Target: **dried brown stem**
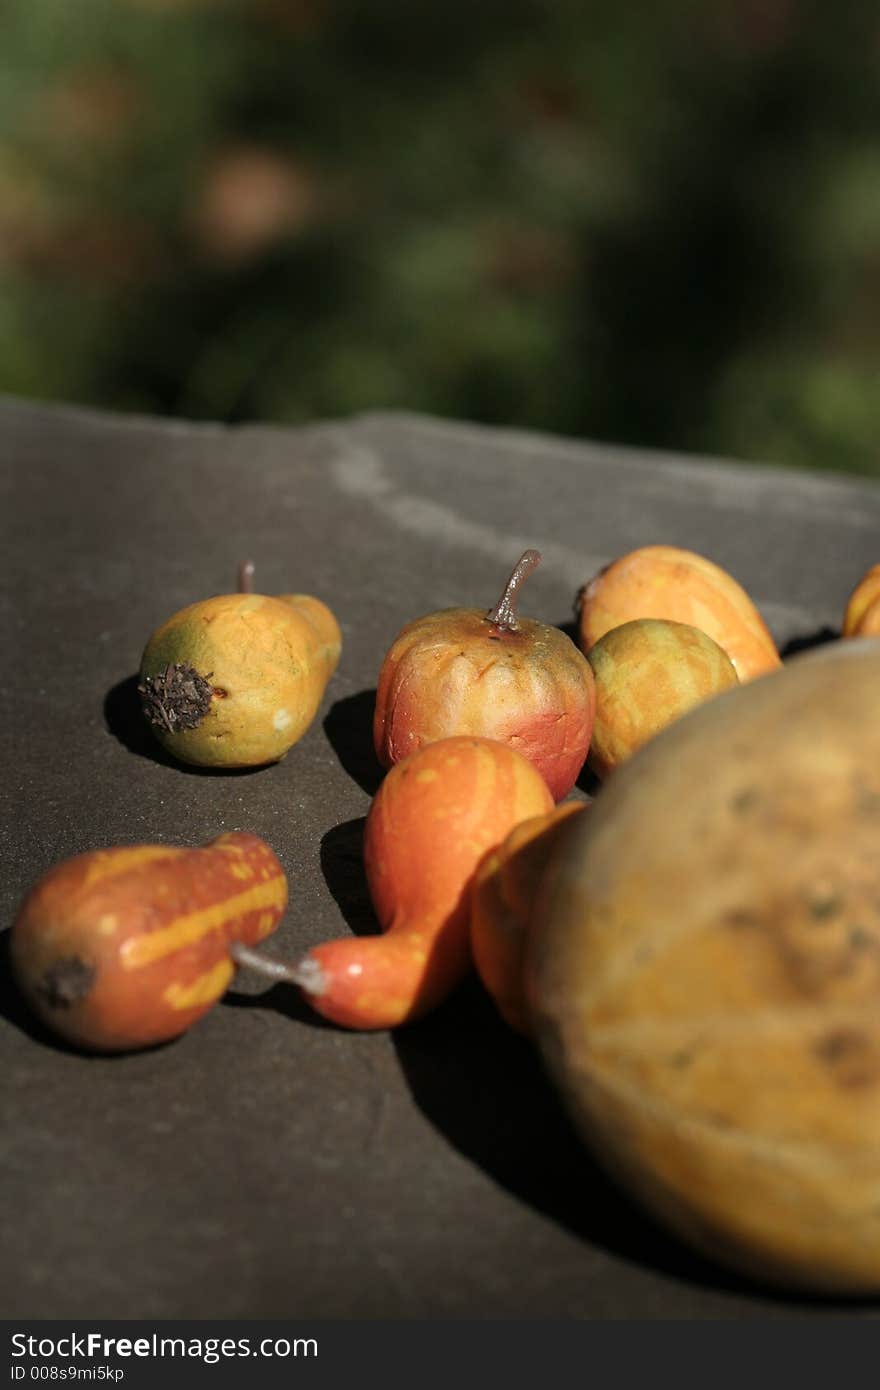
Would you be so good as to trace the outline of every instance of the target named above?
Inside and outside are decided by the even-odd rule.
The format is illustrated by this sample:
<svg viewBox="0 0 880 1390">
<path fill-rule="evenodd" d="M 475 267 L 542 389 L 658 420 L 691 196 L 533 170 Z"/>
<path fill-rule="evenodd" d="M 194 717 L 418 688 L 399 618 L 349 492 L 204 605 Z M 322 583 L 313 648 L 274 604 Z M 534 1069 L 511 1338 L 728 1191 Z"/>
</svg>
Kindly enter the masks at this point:
<svg viewBox="0 0 880 1390">
<path fill-rule="evenodd" d="M 517 611 L 520 588 L 525 580 L 541 561 L 540 553 L 534 549 L 528 549 L 521 557 L 512 571 L 497 604 L 486 614 L 486 620 L 501 631 L 517 631 L 519 625 Z"/>
<path fill-rule="evenodd" d="M 238 592 L 242 594 L 250 594 L 254 592 L 254 577 L 255 567 L 253 561 L 244 561 L 239 565 L 238 572 Z"/>
</svg>

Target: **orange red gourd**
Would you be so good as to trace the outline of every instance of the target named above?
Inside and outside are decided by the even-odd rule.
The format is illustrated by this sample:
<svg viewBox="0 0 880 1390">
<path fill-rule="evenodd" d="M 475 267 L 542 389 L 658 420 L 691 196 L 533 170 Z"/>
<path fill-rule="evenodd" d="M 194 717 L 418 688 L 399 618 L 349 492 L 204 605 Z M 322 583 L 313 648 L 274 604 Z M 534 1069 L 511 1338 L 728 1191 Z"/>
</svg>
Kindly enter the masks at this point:
<svg viewBox="0 0 880 1390">
<path fill-rule="evenodd" d="M 254 944 L 273 932 L 287 904 L 287 881 L 276 855 L 264 841 L 246 832 L 232 832 L 194 850 L 155 844 L 84 852 L 55 866 L 34 885 L 22 903 L 11 932 L 11 962 L 14 979 L 33 1011 L 56 1033 L 80 1047 L 98 1051 L 120 1051 L 161 1042 L 183 1033 L 221 997 L 235 971 L 228 948 L 233 939 Z"/>
<path fill-rule="evenodd" d="M 231 767 L 255 766 L 279 760 L 310 726 L 341 653 L 341 633 L 334 614 L 322 601 L 309 595 L 289 594 L 273 597 L 251 593 L 246 591 L 218 596 L 190 605 L 177 613 L 152 634 L 142 655 L 140 688 L 145 715 L 161 746 L 181 761 L 202 766 Z"/>
<path fill-rule="evenodd" d="M 519 616 L 516 609 L 519 586 L 539 561 L 538 551 L 527 551 L 512 573 L 499 603 L 489 612 L 475 608 L 452 608 L 428 614 L 403 628 L 385 657 L 379 676 L 374 721 L 374 744 L 380 763 L 388 768 L 427 744 L 449 736 L 472 735 L 492 738 L 516 748 L 538 768 L 558 801 L 571 789 L 584 763 L 593 723 L 594 693 L 591 670 L 573 642 L 558 628 Z"/>
<path fill-rule="evenodd" d="M 741 682 L 778 668 L 782 662 L 767 626 L 748 594 L 735 579 L 715 563 L 691 551 L 670 546 L 650 545 L 638 549 L 610 563 L 581 589 L 576 603 L 580 645 L 587 654 L 599 639 L 612 628 L 638 618 L 667 619 L 696 627 L 713 639 L 728 655 Z"/>
<path fill-rule="evenodd" d="M 370 894 L 383 935 L 342 938 L 317 945 L 293 966 L 282 966 L 247 950 L 233 949 L 234 959 L 276 978 L 286 978 L 300 986 L 313 1009 L 334 1022 L 353 1029 L 382 1029 L 412 1021 L 438 1005 L 466 973 L 471 963 L 469 937 L 469 891 L 474 872 L 485 851 L 498 844 L 518 822 L 553 809 L 553 800 L 546 783 L 530 762 L 506 745 L 486 739 L 460 737 L 431 743 L 391 769 L 370 806 L 364 833 L 364 863 Z"/>
<path fill-rule="evenodd" d="M 501 844 L 487 852 L 477 868 L 471 892 L 471 946 L 477 972 L 505 1021 L 517 1031 L 528 1034 L 531 1028 L 523 984 L 523 965 L 529 930 L 540 930 L 540 921 L 533 923 L 533 909 L 542 874 L 549 855 L 574 819 L 587 809 L 588 802 L 565 802 L 547 814 L 531 818 L 514 827 Z"/>
</svg>

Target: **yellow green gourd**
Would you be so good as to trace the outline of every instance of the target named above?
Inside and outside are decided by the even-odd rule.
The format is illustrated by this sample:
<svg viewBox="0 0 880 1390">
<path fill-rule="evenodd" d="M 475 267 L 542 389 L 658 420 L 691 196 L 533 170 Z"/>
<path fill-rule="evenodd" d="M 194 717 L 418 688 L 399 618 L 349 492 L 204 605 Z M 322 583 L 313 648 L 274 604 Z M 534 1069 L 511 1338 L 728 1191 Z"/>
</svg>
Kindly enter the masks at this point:
<svg viewBox="0 0 880 1390">
<path fill-rule="evenodd" d="M 140 669 L 140 690 L 145 715 L 158 742 L 177 759 L 194 765 L 222 768 L 257 766 L 280 760 L 311 724 L 341 654 L 341 633 L 334 614 L 319 598 L 301 594 L 273 596 L 242 592 L 211 597 L 180 610 L 154 632 L 145 646 Z"/>
</svg>

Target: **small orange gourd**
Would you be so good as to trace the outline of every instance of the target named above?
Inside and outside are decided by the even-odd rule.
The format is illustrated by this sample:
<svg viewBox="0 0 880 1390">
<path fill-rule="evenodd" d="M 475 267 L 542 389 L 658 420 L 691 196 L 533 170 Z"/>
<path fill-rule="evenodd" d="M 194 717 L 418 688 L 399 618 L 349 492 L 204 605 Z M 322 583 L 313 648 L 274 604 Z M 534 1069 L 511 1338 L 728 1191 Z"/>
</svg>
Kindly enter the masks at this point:
<svg viewBox="0 0 880 1390">
<path fill-rule="evenodd" d="M 589 803 L 565 802 L 547 814 L 531 818 L 514 827 L 501 844 L 487 852 L 478 866 L 471 893 L 471 946 L 477 972 L 506 1022 L 517 1031 L 528 1034 L 531 1028 L 523 986 L 523 965 L 528 935 L 533 925 L 533 908 L 542 874 L 550 854 L 575 816 L 584 811 Z M 540 931 L 540 923 L 536 921 L 534 928 Z"/>
<path fill-rule="evenodd" d="M 728 655 L 741 682 L 778 668 L 782 662 L 768 628 L 748 594 L 730 574 L 713 562 L 692 551 L 664 545 L 648 545 L 623 556 L 601 570 L 581 589 L 576 602 L 581 650 L 588 654 L 597 641 L 610 629 L 637 618 L 666 619 L 696 627 L 714 640 Z"/>
<path fill-rule="evenodd" d="M 392 768 L 370 806 L 364 833 L 364 862 L 370 894 L 383 934 L 370 937 L 346 937 L 315 946 L 293 967 L 269 961 L 254 952 L 235 948 L 232 954 L 239 963 L 299 984 L 312 1007 L 329 1020 L 353 1029 L 381 1029 L 412 1021 L 439 1004 L 470 968 L 469 891 L 474 872 L 485 851 L 498 844 L 518 822 L 552 810 L 554 801 L 546 784 L 532 764 L 508 746 L 488 739 L 458 737 L 432 743 Z"/>
</svg>

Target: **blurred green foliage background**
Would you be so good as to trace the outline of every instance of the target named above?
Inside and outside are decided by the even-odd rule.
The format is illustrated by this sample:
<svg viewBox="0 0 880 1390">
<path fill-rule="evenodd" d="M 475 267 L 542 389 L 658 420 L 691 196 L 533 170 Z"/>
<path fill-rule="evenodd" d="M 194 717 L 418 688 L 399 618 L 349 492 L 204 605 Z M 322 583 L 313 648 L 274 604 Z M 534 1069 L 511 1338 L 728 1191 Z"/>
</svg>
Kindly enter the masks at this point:
<svg viewBox="0 0 880 1390">
<path fill-rule="evenodd" d="M 880 7 L 869 0 L 657 0 L 638 5 L 546 0 L 2 0 L 0 37 L 0 391 L 192 417 L 300 421 L 384 406 L 786 464 L 880 473 Z"/>
</svg>

